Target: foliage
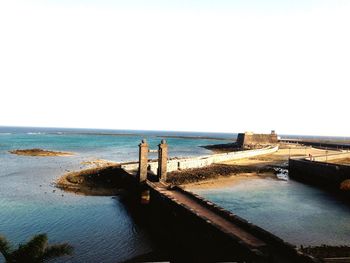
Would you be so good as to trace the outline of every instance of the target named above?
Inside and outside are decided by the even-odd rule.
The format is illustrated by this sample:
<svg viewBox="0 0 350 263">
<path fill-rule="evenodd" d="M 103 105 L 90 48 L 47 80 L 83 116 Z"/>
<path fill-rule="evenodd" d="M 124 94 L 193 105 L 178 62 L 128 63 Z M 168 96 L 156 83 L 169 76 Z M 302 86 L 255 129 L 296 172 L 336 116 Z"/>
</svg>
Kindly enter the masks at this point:
<svg viewBox="0 0 350 263">
<path fill-rule="evenodd" d="M 39 263 L 48 261 L 48 260 L 66 255 L 71 255 L 73 252 L 73 247 L 66 243 L 50 245 L 48 245 L 48 239 L 46 234 L 38 234 L 31 238 L 28 242 L 24 244 L 20 244 L 16 250 L 4 236 L 0 236 L 0 252 L 4 257 L 6 259 L 6 263 Z"/>
</svg>

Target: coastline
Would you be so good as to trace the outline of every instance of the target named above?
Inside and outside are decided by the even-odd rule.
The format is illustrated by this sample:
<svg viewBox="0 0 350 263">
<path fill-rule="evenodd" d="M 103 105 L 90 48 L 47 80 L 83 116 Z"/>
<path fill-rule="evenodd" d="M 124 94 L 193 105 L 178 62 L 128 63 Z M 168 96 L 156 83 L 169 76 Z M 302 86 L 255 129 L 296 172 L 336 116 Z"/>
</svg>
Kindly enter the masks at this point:
<svg viewBox="0 0 350 263">
<path fill-rule="evenodd" d="M 171 185 L 178 185 L 187 188 L 203 188 L 207 189 L 224 187 L 228 185 L 233 185 L 244 180 L 248 180 L 252 178 L 277 178 L 278 169 L 287 167 L 289 157 L 305 157 L 311 154 L 314 156 L 324 154 L 325 150 L 308 147 L 299 147 L 291 145 L 283 145 L 278 151 L 272 154 L 236 160 L 213 164 L 205 167 L 199 168 L 173 171 L 168 173 L 167 183 Z M 86 195 L 96 195 L 111 196 L 121 194 L 121 188 L 120 179 L 126 172 L 121 167 L 121 165 L 110 161 L 103 160 L 99 160 L 86 161 L 81 164 L 89 166 L 88 167 L 78 171 L 67 173 L 58 178 L 55 183 L 58 188 L 70 192 Z"/>
<path fill-rule="evenodd" d="M 129 152 L 129 148 L 120 147 L 118 143 L 113 144 L 113 140 L 119 140 L 124 142 L 124 138 L 90 136 L 91 140 L 95 140 L 93 147 L 84 144 L 85 140 L 77 142 L 76 146 L 65 148 L 64 144 L 57 147 L 42 143 L 37 143 L 43 136 L 28 136 L 35 141 L 31 144 L 24 144 L 20 146 L 3 144 L 2 159 L 3 166 L 2 179 L 3 212 L 4 232 L 21 234 L 22 229 L 17 227 L 25 224 L 27 232 L 39 229 L 51 229 L 55 226 L 61 227 L 58 238 L 63 235 L 69 237 L 69 241 L 77 247 L 76 259 L 101 261 L 103 259 L 110 260 L 107 256 L 117 257 L 109 251 L 119 251 L 123 254 L 125 246 L 121 245 L 134 240 L 141 242 L 141 247 L 155 252 L 144 254 L 143 250 L 135 249 L 135 253 L 122 258 L 127 258 L 138 255 L 139 261 L 166 261 L 171 259 L 167 254 L 163 257 L 158 256 L 158 245 L 154 245 L 155 236 L 150 227 L 145 224 L 145 217 L 134 208 L 131 201 L 117 187 L 106 192 L 104 188 L 95 188 L 87 186 L 82 190 L 72 190 L 68 193 L 54 187 L 52 182 L 67 172 L 90 168 L 108 166 L 103 160 L 92 160 L 99 158 L 104 158 L 112 160 L 124 160 L 118 156 L 127 156 L 126 160 L 137 160 L 137 148 Z M 240 208 L 246 212 L 249 206 L 240 202 L 240 198 L 249 203 L 251 196 L 249 192 L 260 198 L 258 192 L 270 183 L 282 187 L 295 184 L 264 177 L 266 173 L 250 172 L 244 172 L 252 163 L 261 166 L 268 162 L 273 163 L 273 159 L 278 159 L 281 153 L 271 156 L 262 156 L 258 158 L 237 161 L 233 166 L 239 166 L 243 171 L 197 182 L 181 185 L 190 191 L 194 186 L 194 193 L 209 200 L 213 198 L 213 203 L 233 212 L 240 216 Z M 327 235 L 323 240 L 312 237 L 310 233 L 326 232 L 337 233 L 331 228 L 333 223 L 335 229 L 347 233 L 346 227 L 342 228 L 341 222 L 346 220 L 339 211 L 341 206 L 337 203 L 324 205 L 319 201 L 320 206 L 314 205 L 321 213 L 334 206 L 334 213 L 330 212 L 329 221 L 324 220 L 324 225 L 311 231 L 306 235 L 304 231 L 290 231 L 299 235 L 310 236 L 318 244 L 328 240 Z M 77 157 L 28 157 L 9 154 L 7 150 L 11 147 L 15 149 L 22 146 L 27 148 L 42 147 L 48 149 L 73 151 L 77 152 Z M 300 217 L 294 219 L 293 215 L 297 217 L 305 214 L 293 206 L 285 206 L 276 213 L 282 212 L 293 214 L 285 220 L 277 220 L 276 228 L 293 229 L 287 220 L 298 222 Z M 209 151 L 201 150 L 198 145 L 222 142 L 209 141 L 205 143 L 185 140 L 178 140 L 182 145 L 188 148 L 191 153 L 196 151 L 213 154 Z M 158 242 L 170 250 L 169 254 L 182 252 L 177 246 L 160 238 Z M 298 191 L 290 192 L 280 190 L 281 196 L 288 196 L 300 193 Z M 307 206 L 309 198 L 300 198 L 300 206 Z M 271 201 L 281 197 L 271 191 Z M 69 140 L 58 139 L 58 143 L 69 143 Z M 162 232 L 171 239 L 170 232 L 166 231 Z M 25 183 L 24 188 L 17 188 L 21 182 Z M 255 223 L 252 219 L 242 215 L 243 218 Z M 303 148 L 294 152 L 304 153 Z M 271 202 L 272 209 L 278 202 Z M 271 211 L 271 218 L 277 218 Z M 99 227 L 102 219 L 104 227 Z M 183 225 L 176 221 L 180 229 Z M 146 239 L 141 235 L 146 231 Z M 52 238 L 57 238 L 54 230 Z M 168 143 L 177 143 L 175 139 Z M 270 217 L 266 217 L 266 221 L 270 222 Z M 152 242 L 148 247 L 148 238 Z M 92 240 L 87 243 L 80 240 Z M 308 220 L 314 225 L 315 220 Z M 339 217 L 339 221 L 331 220 Z M 134 258 L 128 262 L 136 262 Z M 278 160 L 274 165 L 280 165 Z M 157 156 L 154 152 L 151 157 Z M 76 188 L 80 187 L 76 185 L 71 185 Z M 77 236 L 73 233 L 82 233 Z M 121 196 L 111 197 L 120 194 Z"/>
</svg>

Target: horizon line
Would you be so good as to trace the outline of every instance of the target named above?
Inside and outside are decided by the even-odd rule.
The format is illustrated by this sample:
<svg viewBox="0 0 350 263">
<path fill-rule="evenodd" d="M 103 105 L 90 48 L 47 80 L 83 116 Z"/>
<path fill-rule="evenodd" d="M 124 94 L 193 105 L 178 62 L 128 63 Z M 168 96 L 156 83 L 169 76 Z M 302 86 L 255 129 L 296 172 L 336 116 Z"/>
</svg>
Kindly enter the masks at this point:
<svg viewBox="0 0 350 263">
<path fill-rule="evenodd" d="M 229 134 L 233 134 L 233 135 L 246 132 L 248 131 L 237 132 L 233 132 L 211 131 L 194 131 L 174 130 L 170 130 L 148 129 L 137 129 L 115 128 L 107 128 L 85 127 L 68 127 L 46 126 L 33 126 L 17 125 L 13 126 L 7 125 L 0 125 L 0 128 L 39 128 L 60 129 L 74 129 L 97 130 L 101 130 L 122 131 L 138 131 L 143 132 L 141 131 L 152 132 L 172 132 L 177 133 L 175 132 L 182 133 L 198 133 Z M 337 137 L 350 138 L 350 134 L 349 136 L 341 135 L 333 135 L 301 134 L 281 133 L 280 135 L 277 131 L 277 135 L 282 136 L 298 136 L 319 137 Z M 261 133 L 259 132 L 255 134 L 270 134 L 268 133 Z M 255 133 L 254 130 L 253 133 Z"/>
</svg>

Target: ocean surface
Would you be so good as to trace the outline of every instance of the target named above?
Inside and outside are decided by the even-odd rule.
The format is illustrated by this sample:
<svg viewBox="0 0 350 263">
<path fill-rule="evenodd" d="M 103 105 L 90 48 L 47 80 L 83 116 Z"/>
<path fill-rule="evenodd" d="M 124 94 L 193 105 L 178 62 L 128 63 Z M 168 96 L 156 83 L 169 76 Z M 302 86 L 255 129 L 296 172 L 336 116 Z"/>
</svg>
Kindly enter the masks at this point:
<svg viewBox="0 0 350 263">
<path fill-rule="evenodd" d="M 57 262 L 120 262 L 148 252 L 152 251 L 154 244 L 144 229 L 136 225 L 119 197 L 94 197 L 82 196 L 64 192 L 53 186 L 53 181 L 66 172 L 83 168 L 81 162 L 90 160 L 103 159 L 120 162 L 138 160 L 138 145 L 142 138 L 147 138 L 151 148 L 156 149 L 162 138 L 169 136 L 189 136 L 193 139 L 178 138 L 166 138 L 169 145 L 169 156 L 198 156 L 212 153 L 199 146 L 226 142 L 222 140 L 201 139 L 197 137 L 204 137 L 231 138 L 232 134 L 177 133 L 171 132 L 128 131 L 69 129 L 0 127 L 0 234 L 5 236 L 15 244 L 26 241 L 32 236 L 39 233 L 48 233 L 49 242 L 55 243 L 68 241 L 75 249 L 74 257 L 57 260 Z M 10 154 L 9 150 L 36 148 L 51 150 L 74 152 L 75 156 L 67 157 L 39 157 L 21 156 Z M 0 262 L 4 261 L 0 254 Z"/>
<path fill-rule="evenodd" d="M 56 260 L 53 262 L 120 262 L 151 251 L 156 247 L 146 230 L 136 224 L 119 197 L 96 197 L 82 196 L 64 192 L 54 187 L 53 182 L 65 172 L 83 168 L 82 162 L 100 159 L 110 160 L 120 162 L 138 160 L 138 145 L 143 137 L 147 139 L 152 149 L 156 149 L 161 139 L 165 138 L 169 145 L 169 153 L 171 157 L 198 156 L 212 153 L 200 146 L 226 143 L 228 139 L 236 137 L 236 134 L 133 131 L 74 129 L 0 127 L 0 234 L 4 235 L 15 244 L 26 241 L 32 236 L 39 233 L 48 233 L 50 243 L 68 242 L 75 247 L 74 256 Z M 349 244 L 350 228 L 350 212 L 348 207 L 328 194 L 314 188 L 293 181 L 261 180 L 249 180 L 238 185 L 211 190 L 199 190 L 200 194 L 239 215 L 267 229 L 294 244 Z M 50 150 L 74 152 L 75 156 L 65 157 L 39 157 L 19 156 L 8 153 L 11 149 L 40 148 Z M 181 138 L 186 135 L 191 138 Z M 4 260 L 0 257 L 0 263 Z"/>
</svg>

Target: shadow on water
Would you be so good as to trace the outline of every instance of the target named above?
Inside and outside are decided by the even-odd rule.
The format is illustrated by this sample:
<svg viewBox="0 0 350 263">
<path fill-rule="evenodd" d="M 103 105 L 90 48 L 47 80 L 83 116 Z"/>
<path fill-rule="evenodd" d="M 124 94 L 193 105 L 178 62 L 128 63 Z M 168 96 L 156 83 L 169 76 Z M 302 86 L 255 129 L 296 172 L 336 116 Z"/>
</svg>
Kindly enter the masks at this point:
<svg viewBox="0 0 350 263">
<path fill-rule="evenodd" d="M 176 262 L 232 262 L 258 262 L 253 260 L 254 256 L 250 254 L 240 246 L 240 243 L 232 242 L 231 238 L 219 230 L 213 227 L 204 220 L 194 215 L 186 209 L 180 208 L 175 208 L 174 204 L 162 201 L 162 196 L 151 192 L 151 197 L 152 201 L 147 204 L 140 204 L 139 199 L 135 199 L 135 194 L 130 199 L 130 195 L 122 196 L 120 200 L 125 206 L 126 211 L 134 221 L 136 225 L 146 231 L 154 244 L 153 251 L 134 257 L 123 262 L 153 262 L 157 261 Z"/>
<path fill-rule="evenodd" d="M 115 197 L 116 201 L 122 203 L 126 212 L 134 222 L 136 226 L 144 230 L 151 240 L 153 245 L 152 251 L 139 255 L 133 257 L 122 262 L 124 263 L 139 262 L 147 262 L 164 261 L 179 262 L 178 260 L 174 260 L 178 257 L 174 257 L 169 249 L 169 244 L 171 248 L 173 246 L 164 240 L 162 236 L 159 235 L 158 231 L 154 231 L 154 224 L 152 224 L 151 215 L 149 210 L 147 206 L 139 204 L 134 196 L 129 193 L 124 191 L 122 195 Z"/>
<path fill-rule="evenodd" d="M 153 244 L 153 250 L 147 253 L 136 256 L 123 262 L 157 262 L 161 261 L 170 262 L 215 262 L 212 258 L 205 259 L 205 251 L 213 250 L 208 247 L 204 247 L 206 242 L 202 238 L 203 242 L 200 241 L 203 235 L 209 237 L 210 235 L 205 232 L 201 233 L 194 231 L 195 227 L 192 223 L 196 224 L 196 222 L 187 223 L 182 221 L 177 221 L 177 216 L 165 207 L 159 207 L 158 205 L 144 204 L 140 204 L 139 199 L 135 198 L 135 195 L 128 193 L 118 197 L 124 205 L 126 211 L 136 225 L 146 232 Z"/>
</svg>

